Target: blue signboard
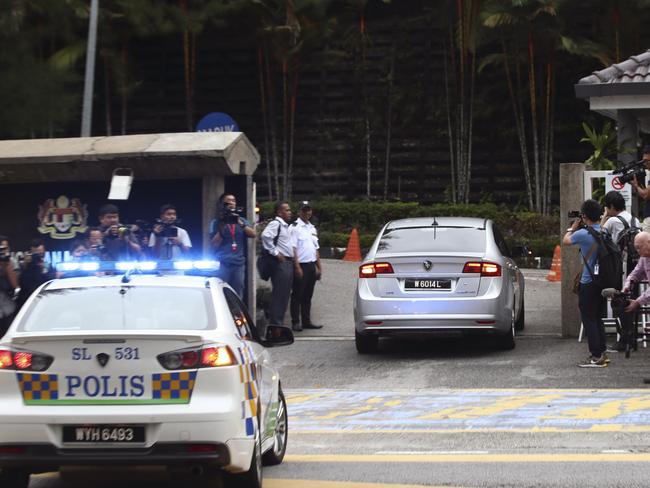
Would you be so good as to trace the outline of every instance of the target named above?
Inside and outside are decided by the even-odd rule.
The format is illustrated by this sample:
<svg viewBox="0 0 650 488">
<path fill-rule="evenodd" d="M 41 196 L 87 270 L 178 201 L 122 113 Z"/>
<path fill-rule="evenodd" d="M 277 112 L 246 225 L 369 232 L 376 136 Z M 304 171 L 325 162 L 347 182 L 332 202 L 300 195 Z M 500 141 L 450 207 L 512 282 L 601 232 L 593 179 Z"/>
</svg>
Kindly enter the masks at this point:
<svg viewBox="0 0 650 488">
<path fill-rule="evenodd" d="M 217 112 L 213 112 L 201 118 L 196 127 L 196 132 L 239 132 L 239 128 L 236 122 L 232 117 L 225 113 Z"/>
</svg>

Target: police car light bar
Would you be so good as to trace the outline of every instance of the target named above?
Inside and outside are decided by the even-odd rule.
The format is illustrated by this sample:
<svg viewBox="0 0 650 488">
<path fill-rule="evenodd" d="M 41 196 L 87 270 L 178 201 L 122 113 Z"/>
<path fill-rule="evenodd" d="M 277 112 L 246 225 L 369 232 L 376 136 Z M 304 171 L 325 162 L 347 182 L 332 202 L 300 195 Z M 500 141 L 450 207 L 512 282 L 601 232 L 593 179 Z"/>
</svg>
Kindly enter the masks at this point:
<svg viewBox="0 0 650 488">
<path fill-rule="evenodd" d="M 151 261 L 137 261 L 133 262 L 115 262 L 115 269 L 119 271 L 127 271 L 131 270 L 146 271 L 153 271 L 158 269 L 158 263 Z"/>
<path fill-rule="evenodd" d="M 89 272 L 98 271 L 100 266 L 98 262 L 65 262 L 57 264 L 57 270 L 63 272 L 85 271 Z"/>
<path fill-rule="evenodd" d="M 120 261 L 116 262 L 104 261 L 63 262 L 56 265 L 57 270 L 63 273 L 80 272 L 116 271 L 125 273 L 129 271 L 148 272 L 183 271 L 192 272 L 211 272 L 219 270 L 220 266 L 219 261 L 211 260 L 198 260 L 194 261 Z"/>
</svg>

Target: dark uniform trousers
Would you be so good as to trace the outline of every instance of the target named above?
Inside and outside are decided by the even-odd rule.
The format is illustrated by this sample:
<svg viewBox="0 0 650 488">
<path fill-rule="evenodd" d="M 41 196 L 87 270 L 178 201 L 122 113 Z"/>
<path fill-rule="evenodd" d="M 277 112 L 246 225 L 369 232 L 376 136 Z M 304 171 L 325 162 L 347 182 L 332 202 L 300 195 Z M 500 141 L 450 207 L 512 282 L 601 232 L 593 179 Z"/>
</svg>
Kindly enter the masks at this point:
<svg viewBox="0 0 650 488">
<path fill-rule="evenodd" d="M 291 294 L 293 277 L 293 260 L 286 257 L 284 262 L 277 262 L 271 277 L 272 287 L 272 295 L 269 310 L 269 323 L 275 325 L 283 325 L 284 321 L 284 317 L 288 306 Z"/>
<path fill-rule="evenodd" d="M 311 324 L 310 314 L 311 308 L 311 302 L 317 277 L 316 262 L 300 263 L 303 274 L 302 279 L 294 275 L 293 287 L 291 297 L 291 317 L 293 325 L 302 323 L 303 326 Z"/>
</svg>

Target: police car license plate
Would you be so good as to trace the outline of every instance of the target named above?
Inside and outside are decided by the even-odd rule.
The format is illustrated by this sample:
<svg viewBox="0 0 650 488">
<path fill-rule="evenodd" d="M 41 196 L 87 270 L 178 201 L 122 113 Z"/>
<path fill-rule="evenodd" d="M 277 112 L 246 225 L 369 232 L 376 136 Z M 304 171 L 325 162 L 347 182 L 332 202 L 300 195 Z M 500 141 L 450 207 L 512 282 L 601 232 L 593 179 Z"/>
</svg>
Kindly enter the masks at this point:
<svg viewBox="0 0 650 488">
<path fill-rule="evenodd" d="M 405 279 L 405 289 L 408 290 L 447 290 L 451 289 L 451 280 L 444 280 L 422 279 Z"/>
<path fill-rule="evenodd" d="M 89 425 L 68 425 L 63 427 L 63 443 L 100 443 L 98 444 L 111 443 L 127 444 L 134 443 L 145 443 L 145 426 Z"/>
</svg>

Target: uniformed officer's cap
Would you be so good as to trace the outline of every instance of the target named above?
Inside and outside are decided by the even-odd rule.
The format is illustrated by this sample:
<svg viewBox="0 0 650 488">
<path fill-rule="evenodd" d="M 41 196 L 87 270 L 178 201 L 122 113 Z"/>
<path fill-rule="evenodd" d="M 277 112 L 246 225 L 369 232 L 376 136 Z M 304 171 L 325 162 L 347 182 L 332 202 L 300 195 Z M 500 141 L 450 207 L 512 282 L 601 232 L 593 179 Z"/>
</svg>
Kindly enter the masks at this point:
<svg viewBox="0 0 650 488">
<path fill-rule="evenodd" d="M 312 208 L 308 201 L 302 201 L 300 205 L 299 210 L 311 210 Z"/>
</svg>

